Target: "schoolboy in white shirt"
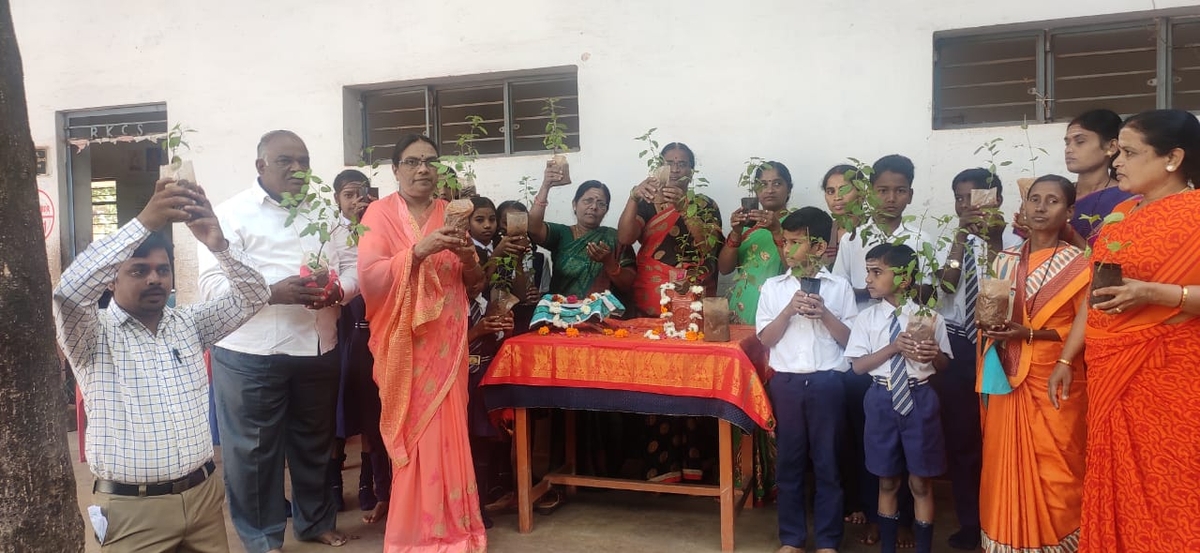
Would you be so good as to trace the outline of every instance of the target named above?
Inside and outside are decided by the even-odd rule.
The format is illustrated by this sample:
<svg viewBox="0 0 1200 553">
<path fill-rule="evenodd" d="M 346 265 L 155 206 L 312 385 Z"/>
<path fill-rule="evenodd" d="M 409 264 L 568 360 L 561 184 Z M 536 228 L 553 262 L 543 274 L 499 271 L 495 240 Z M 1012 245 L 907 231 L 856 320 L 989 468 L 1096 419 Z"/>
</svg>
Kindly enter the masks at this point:
<svg viewBox="0 0 1200 553">
<path fill-rule="evenodd" d="M 818 553 L 836 553 L 843 537 L 843 499 L 838 460 L 846 431 L 844 383 L 841 373 L 849 369 L 843 353 L 852 321 L 858 312 L 853 289 L 846 279 L 832 274 L 823 266 L 822 259 L 832 233 L 833 223 L 827 212 L 807 206 L 788 215 L 781 223 L 785 261 L 790 268 L 789 273 L 770 278 L 762 285 L 755 323 L 760 341 L 770 349 L 770 365 L 775 372 L 768 385 L 776 422 L 779 538 L 782 544 L 779 553 L 803 553 L 807 539 L 805 469 L 810 459 L 815 473 L 814 542 Z"/>
</svg>

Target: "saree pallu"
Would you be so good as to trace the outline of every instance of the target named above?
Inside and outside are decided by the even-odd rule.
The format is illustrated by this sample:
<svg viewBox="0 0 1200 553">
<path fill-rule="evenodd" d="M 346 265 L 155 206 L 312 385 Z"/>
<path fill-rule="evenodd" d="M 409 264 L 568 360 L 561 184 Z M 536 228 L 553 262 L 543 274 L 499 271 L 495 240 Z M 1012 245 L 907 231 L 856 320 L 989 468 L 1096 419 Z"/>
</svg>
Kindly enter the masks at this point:
<svg viewBox="0 0 1200 553">
<path fill-rule="evenodd" d="M 983 465 L 981 477 L 980 510 L 983 550 L 988 553 L 1070 553 L 1078 550 L 1086 430 L 1087 384 L 1083 367 L 1074 367 L 1070 398 L 1060 402 L 1060 409 L 1055 409 L 1048 399 L 1048 380 L 1062 352 L 1063 342 L 1011 340 L 999 345 L 1000 358 L 1012 391 L 1003 395 L 988 395 L 983 417 Z M 1091 278 L 1086 259 L 1079 249 L 1061 243 L 1058 249 L 1028 252 L 1028 242 L 1020 251 L 1006 250 L 996 260 L 998 274 L 1014 274 L 1014 320 L 1029 328 L 1054 330 L 1065 340 L 1081 301 L 1086 296 Z"/>
<path fill-rule="evenodd" d="M 383 441 L 393 462 L 393 485 L 384 543 L 385 552 L 473 552 L 486 550 L 486 537 L 481 518 L 467 431 L 467 295 L 462 280 L 462 264 L 455 253 L 445 250 L 414 264 L 413 249 L 420 239 L 443 226 L 445 202 L 435 199 L 424 227 L 416 223 L 399 193 L 372 203 L 362 220 L 371 230 L 363 235 L 359 248 L 360 282 L 372 331 L 370 346 L 375 357 L 374 376 L 379 386 L 382 408 L 380 426 Z"/>
<path fill-rule="evenodd" d="M 784 265 L 771 232 L 767 229 L 759 227 L 751 229 L 747 232 L 738 250 L 738 266 L 729 298 L 730 308 L 738 317 L 742 324 L 754 325 L 761 286 L 766 279 L 783 273 Z"/>
<path fill-rule="evenodd" d="M 1174 306 L 1145 306 L 1114 315 L 1089 311 L 1085 354 L 1089 372 L 1088 465 L 1084 488 L 1081 551 L 1200 551 L 1200 424 L 1200 379 L 1194 374 L 1200 355 L 1200 318 L 1183 314 Z M 1134 200 L 1120 205 L 1114 210 L 1128 214 L 1124 221 L 1103 226 L 1097 242 L 1098 260 L 1121 263 L 1124 278 L 1181 285 L 1200 283 L 1200 194 L 1189 192 L 1166 197 L 1133 212 Z M 1100 246 L 1112 242 L 1124 244 L 1116 253 Z M 1165 324 L 1176 316 L 1183 321 Z"/>
</svg>

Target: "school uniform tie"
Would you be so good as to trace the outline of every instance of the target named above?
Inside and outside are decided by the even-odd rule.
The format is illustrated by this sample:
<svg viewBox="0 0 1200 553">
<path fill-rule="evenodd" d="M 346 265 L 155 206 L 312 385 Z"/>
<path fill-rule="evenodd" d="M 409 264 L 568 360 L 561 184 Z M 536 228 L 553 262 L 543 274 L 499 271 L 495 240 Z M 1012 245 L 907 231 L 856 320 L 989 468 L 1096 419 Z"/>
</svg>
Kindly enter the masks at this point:
<svg viewBox="0 0 1200 553">
<path fill-rule="evenodd" d="M 961 325 L 967 337 L 974 345 L 977 341 L 976 308 L 976 301 L 979 291 L 979 283 L 976 258 L 975 257 L 975 244 L 973 236 L 968 235 L 966 239 L 966 253 L 962 264 L 963 272 L 966 276 L 964 284 L 965 290 L 965 321 Z"/>
<path fill-rule="evenodd" d="M 907 376 L 905 360 L 902 355 L 896 354 L 891 359 L 889 382 L 893 409 L 901 415 L 906 415 L 910 413 L 913 406 L 913 402 Z M 896 341 L 900 332 L 900 327 L 897 315 L 893 313 L 890 321 L 891 341 Z"/>
</svg>

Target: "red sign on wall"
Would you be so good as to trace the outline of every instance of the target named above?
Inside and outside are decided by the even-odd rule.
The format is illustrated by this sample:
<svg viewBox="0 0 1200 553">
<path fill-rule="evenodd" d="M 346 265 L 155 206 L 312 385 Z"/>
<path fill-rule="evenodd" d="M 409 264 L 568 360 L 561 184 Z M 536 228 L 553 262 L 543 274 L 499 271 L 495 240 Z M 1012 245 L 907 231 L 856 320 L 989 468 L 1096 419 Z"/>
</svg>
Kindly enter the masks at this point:
<svg viewBox="0 0 1200 553">
<path fill-rule="evenodd" d="M 43 190 L 39 190 L 39 204 L 45 238 L 49 239 L 53 230 L 56 216 L 53 202 L 49 195 Z"/>
</svg>

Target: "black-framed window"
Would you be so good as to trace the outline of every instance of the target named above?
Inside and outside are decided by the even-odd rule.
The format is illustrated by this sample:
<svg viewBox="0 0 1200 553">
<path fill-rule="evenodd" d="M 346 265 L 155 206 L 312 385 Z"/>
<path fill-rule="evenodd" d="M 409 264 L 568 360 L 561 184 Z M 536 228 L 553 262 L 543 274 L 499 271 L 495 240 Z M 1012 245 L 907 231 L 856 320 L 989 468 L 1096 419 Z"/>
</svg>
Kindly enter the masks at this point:
<svg viewBox="0 0 1200 553">
<path fill-rule="evenodd" d="M 457 153 L 457 141 L 460 135 L 470 132 L 469 116 L 478 116 L 486 132 L 469 142 L 483 156 L 544 152 L 543 140 L 549 116 L 545 111 L 549 99 L 558 98 L 556 111 L 559 122 L 566 127 L 566 143 L 573 152 L 580 148 L 580 123 L 577 80 L 574 72 L 498 79 L 456 79 L 445 83 L 425 83 L 415 86 L 400 86 L 362 92 L 360 102 L 362 113 L 363 146 L 373 148 L 370 161 L 389 159 L 397 137 L 407 132 L 426 133 L 438 143 L 443 154 Z"/>
<path fill-rule="evenodd" d="M 1200 109 L 1200 17 L 1193 15 L 1173 17 L 1142 18 L 1091 25 L 1047 25 L 1038 29 L 968 34 L 953 32 L 934 34 L 933 128 L 940 129 L 1012 124 L 1067 121 L 1089 109 L 1108 108 L 1124 116 L 1155 108 Z"/>
</svg>

